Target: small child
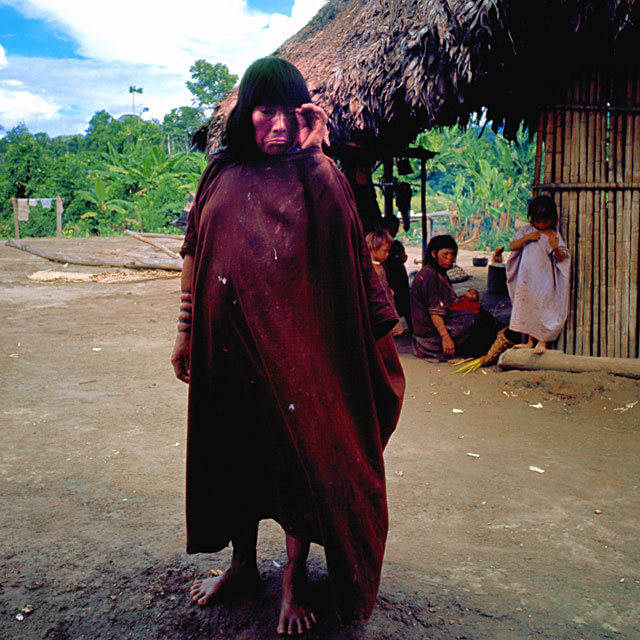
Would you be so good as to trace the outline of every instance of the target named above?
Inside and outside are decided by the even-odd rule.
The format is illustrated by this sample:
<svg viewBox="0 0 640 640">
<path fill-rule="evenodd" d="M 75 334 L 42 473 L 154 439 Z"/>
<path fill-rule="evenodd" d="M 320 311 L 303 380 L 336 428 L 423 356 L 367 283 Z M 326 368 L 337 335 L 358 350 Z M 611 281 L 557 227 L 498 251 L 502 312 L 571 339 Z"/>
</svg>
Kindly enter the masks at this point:
<svg viewBox="0 0 640 640">
<path fill-rule="evenodd" d="M 534 348 L 534 340 L 538 341 L 533 352 L 540 354 L 545 352 L 547 343 L 557 338 L 568 316 L 570 254 L 563 239 L 557 230 L 558 214 L 554 200 L 548 196 L 539 196 L 531 202 L 528 211 L 529 224 L 523 226 L 517 231 L 510 244 L 511 254 L 507 262 L 507 284 L 512 304 L 512 311 L 509 330 L 527 335 L 527 342 L 516 346 L 520 348 Z"/>
<path fill-rule="evenodd" d="M 395 214 L 387 214 L 382 219 L 381 227 L 389 232 L 393 240 L 388 257 L 383 265 L 389 286 L 393 292 L 395 306 L 399 316 L 404 317 L 407 324 L 408 331 L 411 335 L 413 332 L 410 309 L 410 292 L 408 274 L 405 266 L 408 256 L 402 243 L 395 238 L 399 230 L 400 221 Z"/>
<path fill-rule="evenodd" d="M 370 253 L 373 264 L 378 277 L 390 303 L 395 309 L 393 294 L 388 282 L 383 264 L 388 257 L 393 241 L 391 234 L 386 229 L 376 229 L 366 235 L 365 240 Z M 400 321 L 396 325 L 392 330 L 392 335 L 396 336 L 402 334 L 404 330 Z"/>
</svg>

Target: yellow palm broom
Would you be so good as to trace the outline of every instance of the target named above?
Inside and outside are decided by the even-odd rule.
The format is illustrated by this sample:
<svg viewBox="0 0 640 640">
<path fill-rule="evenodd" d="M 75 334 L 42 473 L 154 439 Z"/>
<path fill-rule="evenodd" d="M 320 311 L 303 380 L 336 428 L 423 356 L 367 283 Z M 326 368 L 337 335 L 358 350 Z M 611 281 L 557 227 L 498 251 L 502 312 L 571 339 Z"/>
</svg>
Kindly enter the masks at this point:
<svg viewBox="0 0 640 640">
<path fill-rule="evenodd" d="M 462 365 L 452 373 L 462 373 L 463 376 L 476 370 L 482 366 L 487 366 L 497 360 L 499 355 L 514 345 L 506 336 L 506 326 L 498 333 L 494 342 L 486 354 L 477 358 L 468 358 L 460 363 Z"/>
</svg>

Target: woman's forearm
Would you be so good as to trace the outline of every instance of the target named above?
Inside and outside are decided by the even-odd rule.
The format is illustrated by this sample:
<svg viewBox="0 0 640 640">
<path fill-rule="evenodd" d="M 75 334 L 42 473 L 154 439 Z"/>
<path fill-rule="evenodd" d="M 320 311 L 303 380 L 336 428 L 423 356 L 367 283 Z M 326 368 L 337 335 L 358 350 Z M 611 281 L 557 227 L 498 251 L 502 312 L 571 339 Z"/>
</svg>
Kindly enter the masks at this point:
<svg viewBox="0 0 640 640">
<path fill-rule="evenodd" d="M 193 269 L 194 259 L 193 255 L 185 254 L 183 261 L 183 265 L 181 275 L 181 292 L 191 292 L 192 286 Z"/>
<path fill-rule="evenodd" d="M 438 333 L 441 337 L 449 335 L 443 316 L 436 314 L 430 314 L 430 317 Z"/>
<path fill-rule="evenodd" d="M 190 333 L 192 321 L 192 300 L 191 295 L 193 267 L 193 256 L 188 254 L 184 256 L 181 277 L 181 298 L 177 329 L 179 332 Z"/>
</svg>

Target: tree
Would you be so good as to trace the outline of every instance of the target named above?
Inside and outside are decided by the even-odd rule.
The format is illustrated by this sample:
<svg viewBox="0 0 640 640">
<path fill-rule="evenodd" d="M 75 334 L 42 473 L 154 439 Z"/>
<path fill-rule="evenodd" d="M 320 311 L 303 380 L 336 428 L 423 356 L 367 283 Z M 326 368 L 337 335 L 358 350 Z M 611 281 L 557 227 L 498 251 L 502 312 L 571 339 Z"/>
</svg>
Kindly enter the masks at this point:
<svg viewBox="0 0 640 640">
<path fill-rule="evenodd" d="M 198 107 L 184 106 L 172 109 L 169 113 L 164 116 L 162 127 L 164 132 L 167 137 L 167 152 L 179 150 L 189 151 L 191 147 L 191 137 L 196 130 L 204 123 L 205 117 L 203 111 Z"/>
<path fill-rule="evenodd" d="M 234 74 L 230 74 L 226 65 L 220 63 L 212 64 L 203 59 L 199 59 L 189 69 L 193 80 L 186 82 L 186 86 L 193 95 L 192 104 L 205 112 L 210 113 L 213 108 L 221 99 L 226 94 L 234 87 L 239 77 Z"/>
<path fill-rule="evenodd" d="M 140 94 L 144 93 L 142 88 L 138 88 L 134 86 L 129 86 L 129 93 L 132 94 L 132 112 L 135 116 L 136 113 L 135 108 L 135 95 L 136 93 Z"/>
<path fill-rule="evenodd" d="M 7 133 L 8 150 L 4 157 L 2 167 L 2 176 L 6 185 L 8 197 L 24 198 L 35 195 L 48 175 L 49 155 L 43 145 L 42 134 L 37 134 L 38 137 L 31 135 L 24 124 L 20 123 Z"/>
<path fill-rule="evenodd" d="M 118 152 L 124 152 L 130 150 L 141 142 L 150 146 L 162 143 L 164 137 L 161 125 L 154 121 L 146 121 L 136 115 L 126 114 L 117 120 L 107 112 L 103 110 L 95 113 L 90 121 L 84 141 L 86 148 L 93 151 L 106 152 L 110 144 Z"/>
<path fill-rule="evenodd" d="M 105 110 L 101 110 L 96 112 L 89 122 L 84 141 L 87 149 L 99 151 L 106 151 L 109 141 L 118 148 L 121 137 L 122 124 L 112 116 Z"/>
</svg>

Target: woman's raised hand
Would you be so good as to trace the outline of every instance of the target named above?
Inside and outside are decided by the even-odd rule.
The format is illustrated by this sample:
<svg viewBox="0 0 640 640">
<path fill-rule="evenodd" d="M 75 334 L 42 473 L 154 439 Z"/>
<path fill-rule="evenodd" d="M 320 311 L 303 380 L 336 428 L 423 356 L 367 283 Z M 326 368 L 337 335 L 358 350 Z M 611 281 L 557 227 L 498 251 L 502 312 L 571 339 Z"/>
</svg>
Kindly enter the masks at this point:
<svg viewBox="0 0 640 640">
<path fill-rule="evenodd" d="M 324 110 L 311 103 L 305 103 L 296 109 L 296 116 L 298 123 L 298 143 L 301 149 L 316 147 L 321 148 L 322 143 L 327 135 L 327 129 L 326 125 L 328 118 Z"/>
</svg>

